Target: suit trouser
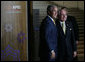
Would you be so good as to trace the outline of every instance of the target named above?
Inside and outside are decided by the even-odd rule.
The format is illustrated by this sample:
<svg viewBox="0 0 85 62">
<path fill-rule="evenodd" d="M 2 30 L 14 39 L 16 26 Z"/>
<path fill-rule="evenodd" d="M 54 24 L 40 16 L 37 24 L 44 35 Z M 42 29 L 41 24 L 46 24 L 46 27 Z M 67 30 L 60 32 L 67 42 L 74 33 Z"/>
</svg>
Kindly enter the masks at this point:
<svg viewBox="0 0 85 62">
<path fill-rule="evenodd" d="M 60 61 L 73 61 L 73 58 L 71 54 L 67 54 L 69 53 L 66 51 L 64 51 L 64 53 L 58 55 L 58 56 L 57 60 Z"/>
</svg>

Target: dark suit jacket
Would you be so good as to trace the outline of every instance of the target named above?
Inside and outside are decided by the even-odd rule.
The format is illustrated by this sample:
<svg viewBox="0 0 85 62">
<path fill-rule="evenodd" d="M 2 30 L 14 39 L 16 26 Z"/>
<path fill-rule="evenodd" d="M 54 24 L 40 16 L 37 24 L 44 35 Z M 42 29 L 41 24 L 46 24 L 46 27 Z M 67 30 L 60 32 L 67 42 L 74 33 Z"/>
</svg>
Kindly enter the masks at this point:
<svg viewBox="0 0 85 62">
<path fill-rule="evenodd" d="M 58 60 L 61 60 L 61 62 L 66 55 L 67 55 L 68 59 L 68 60 L 72 60 L 73 51 L 76 51 L 77 47 L 76 46 L 75 38 L 73 30 L 72 24 L 67 21 L 65 22 L 66 26 L 66 33 L 65 35 L 60 24 L 59 19 L 57 22 L 56 20 L 56 24 L 58 31 Z"/>
<path fill-rule="evenodd" d="M 57 30 L 56 25 L 54 25 L 53 21 L 47 16 L 42 22 L 40 28 L 40 42 L 39 55 L 41 60 L 49 60 L 50 54 L 51 54 L 51 50 L 54 50 L 56 53 L 57 56 Z"/>
<path fill-rule="evenodd" d="M 71 16 L 68 15 L 67 17 L 67 21 L 70 21 L 72 23 L 74 32 L 76 42 L 77 41 L 79 41 L 79 28 L 76 20 L 75 17 Z"/>
</svg>

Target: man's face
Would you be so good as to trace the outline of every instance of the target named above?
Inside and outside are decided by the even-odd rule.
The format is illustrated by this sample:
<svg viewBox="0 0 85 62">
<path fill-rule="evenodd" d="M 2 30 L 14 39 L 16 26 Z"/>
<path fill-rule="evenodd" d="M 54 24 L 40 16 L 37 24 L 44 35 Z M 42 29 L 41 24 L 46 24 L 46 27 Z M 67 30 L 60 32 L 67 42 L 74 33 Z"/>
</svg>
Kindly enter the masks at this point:
<svg viewBox="0 0 85 62">
<path fill-rule="evenodd" d="M 60 15 L 61 22 L 62 21 L 66 21 L 67 17 L 67 13 L 66 10 L 61 10 Z"/>
<path fill-rule="evenodd" d="M 57 7 L 53 7 L 51 12 L 50 13 L 51 17 L 55 19 L 57 18 L 57 11 L 58 11 Z"/>
</svg>

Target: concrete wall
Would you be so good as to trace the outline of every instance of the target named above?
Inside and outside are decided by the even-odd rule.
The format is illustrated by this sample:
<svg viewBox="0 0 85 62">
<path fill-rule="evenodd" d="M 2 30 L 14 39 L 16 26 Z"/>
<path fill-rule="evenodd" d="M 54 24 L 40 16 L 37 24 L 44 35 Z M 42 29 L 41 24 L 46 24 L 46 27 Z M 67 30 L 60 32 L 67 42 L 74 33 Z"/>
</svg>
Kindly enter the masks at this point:
<svg viewBox="0 0 85 62">
<path fill-rule="evenodd" d="M 56 3 L 56 4 L 70 8 L 78 8 L 82 10 L 84 10 L 84 1 L 50 1 L 55 3 Z"/>
<path fill-rule="evenodd" d="M 82 10 L 84 10 L 84 1 L 78 1 L 78 7 Z"/>
</svg>

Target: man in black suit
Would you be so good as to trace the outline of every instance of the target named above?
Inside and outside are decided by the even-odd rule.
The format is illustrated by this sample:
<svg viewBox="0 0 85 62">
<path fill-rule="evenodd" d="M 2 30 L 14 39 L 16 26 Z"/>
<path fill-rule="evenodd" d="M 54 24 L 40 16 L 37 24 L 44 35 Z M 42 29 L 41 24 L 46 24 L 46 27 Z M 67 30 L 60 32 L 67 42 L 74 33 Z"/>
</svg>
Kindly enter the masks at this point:
<svg viewBox="0 0 85 62">
<path fill-rule="evenodd" d="M 74 33 L 75 37 L 76 43 L 78 46 L 79 38 L 79 28 L 75 17 L 68 15 L 68 9 L 65 7 L 63 7 L 60 9 L 66 11 L 67 15 L 66 13 L 67 17 L 67 20 L 65 21 L 68 21 L 72 23 Z M 74 56 L 74 60 L 78 60 L 78 56 L 76 56 L 75 58 Z"/>
<path fill-rule="evenodd" d="M 77 45 L 79 41 L 79 28 L 75 17 L 68 15 L 68 9 L 65 7 L 63 7 L 60 9 L 66 11 L 67 15 L 67 21 L 70 21 L 72 24 L 74 32 L 76 43 Z"/>
<path fill-rule="evenodd" d="M 76 44 L 74 32 L 72 23 L 69 21 L 67 21 L 67 12 L 64 10 L 60 10 L 59 18 L 57 22 L 56 20 L 56 24 L 58 31 L 58 56 L 57 60 L 62 61 L 72 61 L 74 56 L 75 58 L 77 55 L 77 44 Z"/>
</svg>

